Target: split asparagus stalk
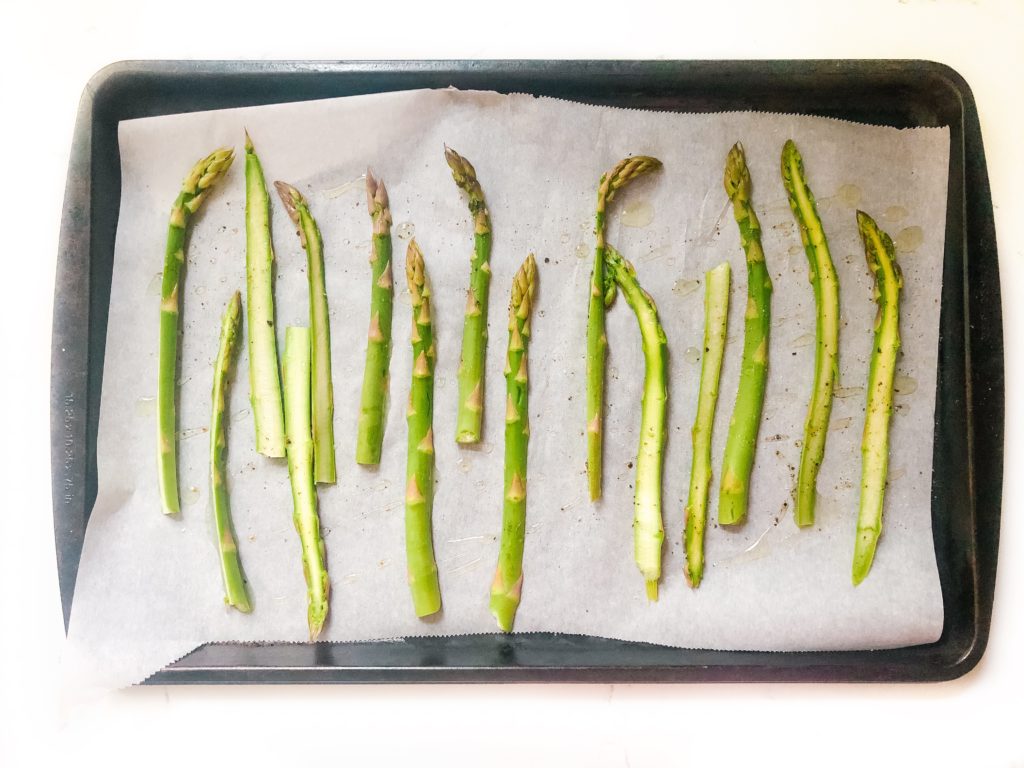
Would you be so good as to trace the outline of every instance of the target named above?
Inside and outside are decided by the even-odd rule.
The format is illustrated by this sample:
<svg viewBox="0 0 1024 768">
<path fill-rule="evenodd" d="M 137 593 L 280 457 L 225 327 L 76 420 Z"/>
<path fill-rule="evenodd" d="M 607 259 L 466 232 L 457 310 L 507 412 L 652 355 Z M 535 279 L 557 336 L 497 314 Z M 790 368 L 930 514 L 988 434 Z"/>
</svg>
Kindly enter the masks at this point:
<svg viewBox="0 0 1024 768">
<path fill-rule="evenodd" d="M 660 168 L 662 163 L 654 157 L 637 156 L 624 159 L 601 177 L 598 190 L 595 223 L 596 246 L 591 278 L 587 328 L 586 412 L 587 426 L 587 466 L 590 500 L 601 498 L 602 480 L 604 399 L 605 364 L 608 345 L 605 328 L 605 312 L 616 296 L 615 280 L 606 275 L 606 210 L 618 191 L 637 178 Z"/>
<path fill-rule="evenodd" d="M 247 330 L 248 336 L 250 395 L 254 420 L 257 452 L 269 457 L 283 457 L 285 453 L 285 431 L 278 363 L 273 291 L 273 253 L 270 231 L 270 215 L 269 198 L 260 162 L 246 131 L 245 150 Z"/>
<path fill-rule="evenodd" d="M 288 468 L 293 498 L 293 521 L 300 540 L 304 575 L 307 586 L 307 611 L 310 641 L 315 641 L 320 634 L 328 612 L 329 580 L 326 565 L 324 544 L 320 532 L 316 489 L 313 472 L 313 445 L 311 419 L 311 337 L 309 329 L 304 327 L 288 327 L 286 331 L 283 367 L 284 391 L 284 410 Z"/>
<path fill-rule="evenodd" d="M 434 447 L 432 430 L 434 371 L 436 360 L 433 332 L 430 289 L 421 252 L 415 241 L 411 240 L 407 250 L 406 272 L 412 305 L 412 339 L 413 368 L 407 415 L 408 437 L 406 502 L 406 546 L 408 579 L 416 615 L 422 617 L 435 613 L 441 609 L 441 597 L 433 545 L 432 516 L 434 489 Z"/>
<path fill-rule="evenodd" d="M 609 245 L 605 245 L 605 262 L 609 275 L 616 283 L 636 315 L 640 329 L 645 365 L 639 447 L 636 465 L 634 532 L 635 560 L 645 580 L 648 600 L 657 600 L 661 566 L 661 553 L 664 536 L 661 506 L 662 470 L 666 434 L 667 386 L 667 340 L 657 314 L 657 308 L 651 296 L 640 286 L 633 266 Z"/>
<path fill-rule="evenodd" d="M 810 526 L 814 521 L 817 476 L 823 459 L 835 384 L 838 375 L 839 295 L 838 280 L 812 191 L 806 182 L 802 158 L 794 143 L 789 139 L 782 152 L 781 170 L 790 205 L 800 229 L 801 238 L 810 265 L 810 280 L 813 286 L 816 306 L 816 343 L 814 383 L 806 420 L 798 474 L 794 515 L 798 526 Z"/>
<path fill-rule="evenodd" d="M 705 327 L 697 411 L 692 432 L 693 454 L 688 499 L 686 507 L 684 540 L 687 560 L 686 577 L 691 587 L 696 588 L 701 583 L 704 561 L 704 537 L 707 515 L 707 501 L 711 477 L 711 441 L 727 327 L 731 270 L 728 262 L 724 262 L 705 274 Z"/>
<path fill-rule="evenodd" d="M 372 246 L 370 261 L 372 274 L 369 328 L 357 435 L 356 462 L 365 465 L 376 465 L 380 462 L 389 374 L 393 306 L 392 245 L 390 228 L 392 221 L 388 197 L 383 181 L 377 180 L 368 169 L 366 176 L 367 205 L 373 224 Z"/>
<path fill-rule="evenodd" d="M 522 564 L 524 551 L 526 519 L 527 460 L 529 436 L 528 392 L 528 344 L 531 333 L 530 319 L 536 285 L 536 265 L 534 256 L 530 253 L 513 280 L 509 309 L 509 337 L 505 373 L 507 394 L 505 428 L 504 497 L 502 531 L 498 562 L 491 587 L 490 608 L 501 630 L 511 632 L 521 596 L 523 580 Z"/>
<path fill-rule="evenodd" d="M 171 208 L 161 288 L 157 405 L 158 417 L 158 481 L 160 490 L 162 511 L 166 514 L 177 514 L 180 509 L 177 469 L 176 404 L 179 313 L 181 285 L 185 263 L 186 232 L 189 219 L 200 207 L 215 184 L 228 171 L 233 159 L 233 149 L 221 148 L 199 161 L 184 180 L 181 190 Z"/>
<path fill-rule="evenodd" d="M 859 584 L 869 573 L 881 531 L 883 507 L 888 467 L 889 427 L 893 406 L 893 387 L 897 357 L 901 344 L 899 329 L 899 305 L 902 277 L 891 237 L 877 227 L 873 219 L 865 213 L 858 211 L 857 218 L 860 232 L 864 242 L 867 262 L 875 281 L 874 298 L 878 305 L 868 383 L 866 418 L 862 442 L 862 473 L 860 503 L 852 571 L 853 585 Z"/>
<path fill-rule="evenodd" d="M 236 291 L 230 299 L 222 319 L 219 347 L 214 369 L 214 378 L 212 390 L 212 412 L 210 432 L 210 477 L 214 519 L 225 592 L 225 603 L 245 613 L 251 612 L 251 605 L 241 567 L 237 544 L 234 534 L 226 482 L 226 440 L 224 420 L 227 404 L 227 393 L 232 367 L 237 354 L 237 341 L 241 319 L 241 305 L 240 294 Z"/>
<path fill-rule="evenodd" d="M 489 212 L 473 165 L 454 150 L 445 146 L 445 157 L 456 183 L 468 196 L 469 208 L 474 220 L 474 251 L 471 261 L 470 280 L 467 294 L 460 364 L 458 372 L 458 406 L 456 428 L 456 442 L 466 444 L 476 443 L 481 440 L 484 396 L 484 377 L 487 335 L 488 295 L 491 270 L 489 262 L 492 236 Z"/>
<path fill-rule="evenodd" d="M 747 301 L 744 325 L 744 341 L 739 382 L 725 449 L 721 478 L 718 512 L 719 524 L 739 524 L 745 517 L 748 506 L 750 482 L 765 393 L 768 363 L 772 284 L 761 243 L 761 228 L 751 200 L 751 180 L 742 145 L 737 142 L 728 155 L 724 177 L 725 188 L 732 203 L 746 260 L 747 284 Z"/>
<path fill-rule="evenodd" d="M 309 209 L 308 203 L 297 188 L 277 180 L 275 186 L 290 218 L 296 226 L 302 247 L 307 252 L 307 271 L 309 291 L 309 315 L 312 338 L 311 360 L 312 382 L 312 431 L 314 451 L 314 480 L 318 483 L 336 483 L 336 468 L 333 423 L 334 415 L 330 326 L 326 288 L 322 237 L 318 226 Z"/>
</svg>

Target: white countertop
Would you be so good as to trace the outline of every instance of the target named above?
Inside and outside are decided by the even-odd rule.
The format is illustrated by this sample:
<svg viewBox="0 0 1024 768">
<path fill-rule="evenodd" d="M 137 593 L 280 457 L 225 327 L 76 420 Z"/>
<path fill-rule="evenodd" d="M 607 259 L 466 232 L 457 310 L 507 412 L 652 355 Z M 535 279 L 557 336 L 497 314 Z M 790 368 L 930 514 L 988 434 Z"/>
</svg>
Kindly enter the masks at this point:
<svg viewBox="0 0 1024 768">
<path fill-rule="evenodd" d="M 482 2 L 359 3 L 247 4 L 207 1 L 192 9 L 165 3 L 148 6 L 121 0 L 93 0 L 70 5 L 38 0 L 6 7 L 0 20 L 0 83 L 4 97 L 0 194 L 5 235 L 0 308 L 2 434 L 0 463 L 5 499 L 0 517 L 0 605 L 6 626 L 0 634 L 0 765 L 120 765 L 136 759 L 151 765 L 237 759 L 240 765 L 276 763 L 440 764 L 634 766 L 666 764 L 734 765 L 742 759 L 768 764 L 1024 765 L 1018 711 L 1024 685 L 1024 524 L 1016 513 L 1024 501 L 1021 473 L 1024 412 L 1013 398 L 1007 402 L 1004 507 L 995 609 L 988 649 L 977 669 L 954 683 L 920 685 L 722 685 L 145 687 L 61 708 L 58 664 L 64 646 L 50 512 L 48 387 L 53 278 L 67 160 L 79 96 L 90 75 L 111 61 L 136 58 L 282 59 L 465 58 L 917 58 L 937 60 L 958 69 L 972 87 L 980 112 L 995 211 L 1004 302 L 1007 393 L 1021 390 L 1022 357 L 1014 342 L 1024 329 L 1024 211 L 1022 130 L 1024 123 L 1024 6 L 1017 0 L 903 0 L 859 2 L 722 2 L 699 9 L 669 2 L 593 3 L 574 11 L 530 0 L 502 5 L 489 18 Z"/>
</svg>

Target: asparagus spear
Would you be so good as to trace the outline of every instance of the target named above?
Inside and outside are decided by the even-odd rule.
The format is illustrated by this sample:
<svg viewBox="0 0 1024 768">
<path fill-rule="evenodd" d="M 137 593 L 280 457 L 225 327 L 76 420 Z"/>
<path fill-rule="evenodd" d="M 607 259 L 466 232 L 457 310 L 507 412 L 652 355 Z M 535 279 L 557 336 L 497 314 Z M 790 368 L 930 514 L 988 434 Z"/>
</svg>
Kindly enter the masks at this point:
<svg viewBox="0 0 1024 768">
<path fill-rule="evenodd" d="M 294 512 L 293 519 L 301 544 L 304 576 L 307 584 L 307 610 L 310 641 L 315 641 L 320 634 L 327 615 L 330 583 L 326 567 L 324 542 L 321 537 L 317 507 L 317 497 L 313 474 L 313 446 L 311 422 L 311 331 L 304 327 L 287 327 L 283 364 L 285 430 L 289 476 L 291 483 Z"/>
<path fill-rule="evenodd" d="M 471 262 L 470 281 L 467 293 L 460 365 L 458 373 L 458 406 L 456 428 L 456 442 L 466 444 L 480 442 L 482 429 L 484 374 L 487 336 L 488 295 L 491 272 L 489 262 L 492 236 L 490 219 L 483 193 L 472 164 L 446 145 L 445 157 L 457 185 L 467 193 L 470 212 L 474 219 L 474 252 Z"/>
<path fill-rule="evenodd" d="M 412 302 L 412 333 L 413 370 L 407 415 L 408 436 L 406 504 L 406 546 L 408 578 L 416 615 L 421 617 L 436 613 L 442 606 L 432 539 L 432 513 L 434 486 L 434 449 L 432 428 L 434 369 L 436 361 L 431 310 L 431 294 L 421 251 L 412 239 L 407 250 L 406 273 Z"/>
<path fill-rule="evenodd" d="M 699 587 L 703 572 L 704 535 L 708 492 L 711 478 L 711 440 L 727 326 L 731 272 L 729 262 L 724 262 L 705 274 L 705 326 L 697 412 L 692 432 L 693 452 L 690 484 L 685 519 L 685 546 L 687 559 L 686 578 L 691 587 Z"/>
<path fill-rule="evenodd" d="M 772 285 L 761 244 L 761 228 L 751 200 L 751 180 L 742 145 L 737 142 L 728 155 L 725 172 L 725 188 L 732 203 L 746 260 L 747 282 L 747 307 L 745 315 L 744 342 L 740 377 L 724 455 L 717 517 L 720 524 L 736 524 L 744 519 L 748 506 L 749 482 L 756 450 L 756 443 L 764 398 L 767 373 Z"/>
<path fill-rule="evenodd" d="M 274 258 L 271 241 L 269 200 L 261 165 L 250 138 L 246 131 L 245 150 L 246 207 L 246 259 L 247 315 L 250 392 L 256 435 L 257 452 L 270 457 L 281 457 L 285 455 L 284 422 L 278 364 L 274 311 L 272 263 Z"/>
<path fill-rule="evenodd" d="M 158 416 L 158 476 L 162 509 L 165 514 L 177 514 L 180 510 L 177 471 L 176 408 L 175 404 L 179 319 L 179 297 L 185 259 L 186 230 L 189 219 L 201 206 L 209 191 L 228 170 L 233 160 L 233 149 L 221 148 L 199 161 L 184 180 L 181 190 L 171 209 L 166 247 L 161 290 L 157 404 Z"/>
<path fill-rule="evenodd" d="M 616 192 L 635 179 L 661 167 L 661 162 L 654 157 L 637 156 L 624 159 L 602 176 L 599 183 L 595 221 L 596 247 L 591 279 L 587 329 L 586 415 L 587 421 L 587 468 L 591 501 L 601 498 L 602 479 L 604 388 L 605 363 L 608 343 L 605 331 L 605 310 L 615 299 L 615 281 L 606 277 L 605 271 L 606 253 L 605 233 L 607 205 L 614 199 Z"/>
<path fill-rule="evenodd" d="M 622 291 L 637 318 L 641 334 L 645 365 L 639 447 L 636 465 L 634 533 L 635 559 L 645 580 L 648 600 L 657 600 L 661 566 L 661 551 L 664 538 L 661 508 L 661 487 L 667 401 L 667 342 L 653 299 L 638 283 L 634 267 L 611 246 L 605 245 L 605 262 L 610 276 Z"/>
<path fill-rule="evenodd" d="M 314 478 L 317 483 L 336 483 L 336 470 L 333 427 L 333 388 L 331 366 L 330 324 L 326 289 L 322 238 L 318 226 L 309 209 L 308 203 L 298 189 L 282 181 L 276 181 L 275 186 L 289 216 L 295 225 L 302 245 L 307 254 L 307 272 L 309 288 L 309 313 L 312 338 L 312 431 L 314 451 Z"/>
<path fill-rule="evenodd" d="M 236 291 L 228 303 L 222 319 L 218 354 L 215 362 L 212 401 L 213 406 L 210 431 L 210 472 L 214 519 L 225 591 L 225 602 L 246 614 L 252 610 L 242 570 L 232 524 L 226 480 L 226 443 L 224 422 L 230 373 L 237 351 L 237 341 L 241 312 L 240 294 Z"/>
<path fill-rule="evenodd" d="M 835 383 L 838 373 L 839 293 L 838 280 L 812 192 L 806 181 L 802 158 L 793 141 L 788 140 L 782 152 L 781 170 L 790 205 L 798 224 L 810 267 L 810 281 L 813 285 L 816 305 L 816 347 L 814 385 L 808 409 L 798 475 L 794 516 L 798 526 L 813 525 L 816 496 L 816 479 L 823 459 Z"/>
<path fill-rule="evenodd" d="M 852 572 L 853 584 L 857 585 L 868 575 L 881 531 L 883 505 L 888 465 L 888 434 L 893 402 L 893 386 L 897 354 L 901 344 L 899 332 L 899 299 L 902 286 L 902 278 L 893 243 L 888 234 L 880 230 L 870 216 L 858 210 L 857 220 L 864 243 L 868 266 L 875 280 L 874 296 L 879 308 L 874 330 L 874 339 L 869 374 L 866 417 L 862 443 L 862 474 L 860 504 Z"/>
<path fill-rule="evenodd" d="M 357 436 L 356 459 L 358 464 L 375 465 L 380 462 L 384 423 L 384 407 L 388 384 L 388 375 L 391 351 L 391 335 L 393 300 L 391 217 L 388 197 L 383 182 L 377 180 L 368 169 L 366 176 L 367 205 L 373 224 L 372 250 L 370 259 L 372 274 L 370 320 Z"/>
<path fill-rule="evenodd" d="M 511 632 L 520 600 L 523 580 L 522 566 L 526 519 L 527 457 L 529 437 L 528 399 L 528 345 L 530 334 L 530 316 L 536 284 L 536 265 L 534 256 L 530 253 L 513 280 L 509 309 L 509 337 L 505 375 L 507 392 L 505 442 L 504 497 L 502 533 L 498 562 L 491 588 L 490 609 L 502 631 Z"/>
</svg>

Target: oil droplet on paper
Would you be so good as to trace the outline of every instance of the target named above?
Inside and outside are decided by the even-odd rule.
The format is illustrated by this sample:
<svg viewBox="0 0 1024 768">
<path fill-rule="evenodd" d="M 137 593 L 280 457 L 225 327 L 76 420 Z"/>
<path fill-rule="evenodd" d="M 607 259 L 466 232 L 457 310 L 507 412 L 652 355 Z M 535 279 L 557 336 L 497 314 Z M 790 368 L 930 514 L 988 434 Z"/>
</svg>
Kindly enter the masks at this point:
<svg viewBox="0 0 1024 768">
<path fill-rule="evenodd" d="M 834 391 L 834 396 L 838 398 L 844 398 L 863 395 L 865 391 L 864 387 L 855 386 L 853 387 L 837 387 Z"/>
<path fill-rule="evenodd" d="M 686 361 L 690 363 L 695 363 L 699 362 L 701 355 L 700 350 L 694 346 L 689 346 L 684 352 L 683 356 Z"/>
<path fill-rule="evenodd" d="M 209 430 L 204 426 L 202 427 L 195 427 L 181 430 L 177 434 L 178 440 L 185 440 L 199 435 L 204 434 Z"/>
<path fill-rule="evenodd" d="M 205 294 L 206 288 L 202 285 L 197 285 L 194 290 L 194 294 L 197 296 L 201 296 Z"/>
<path fill-rule="evenodd" d="M 621 211 L 620 216 L 620 220 L 623 226 L 638 228 L 646 227 L 653 221 L 654 215 L 654 208 L 647 200 L 639 200 L 628 204 Z"/>
<path fill-rule="evenodd" d="M 481 449 L 484 454 L 491 454 L 494 450 L 494 444 L 489 442 L 485 442 L 481 444 Z"/>
<path fill-rule="evenodd" d="M 693 293 L 700 287 L 700 280 L 691 280 L 681 279 L 674 282 L 672 292 L 680 296 L 685 296 Z"/>
<path fill-rule="evenodd" d="M 898 255 L 902 253 L 915 251 L 923 243 L 923 230 L 917 226 L 910 226 L 898 232 L 894 240 Z"/>
<path fill-rule="evenodd" d="M 797 348 L 809 346 L 815 343 L 815 335 L 811 333 L 805 333 L 792 340 L 789 345 L 792 348 Z"/>
<path fill-rule="evenodd" d="M 146 294 L 152 296 L 161 296 L 162 278 L 162 272 L 157 272 L 147 285 Z"/>
<path fill-rule="evenodd" d="M 335 187 L 329 188 L 324 190 L 324 195 L 329 198 L 336 198 L 346 194 L 357 190 L 361 191 L 365 190 L 365 182 L 366 176 L 363 174 L 358 177 Z"/>
<path fill-rule="evenodd" d="M 240 421 L 246 418 L 251 414 L 251 410 L 248 408 L 244 408 L 231 414 L 231 421 Z"/>
<path fill-rule="evenodd" d="M 147 417 L 156 414 L 156 397 L 140 397 L 135 404 L 135 415 L 142 417 Z"/>
<path fill-rule="evenodd" d="M 787 253 L 790 256 L 795 256 L 804 252 L 803 246 L 797 244 L 793 244 L 788 248 Z"/>
<path fill-rule="evenodd" d="M 571 237 L 570 233 L 562 233 L 559 239 L 561 244 L 566 244 L 570 241 Z"/>
<path fill-rule="evenodd" d="M 883 214 L 883 219 L 890 222 L 897 222 L 905 218 L 909 213 L 907 209 L 901 206 L 895 205 L 886 209 Z"/>
<path fill-rule="evenodd" d="M 578 243 L 575 249 L 575 254 L 576 258 L 581 259 L 585 259 L 588 255 L 590 253 L 590 249 L 588 245 L 583 243 Z"/>
<path fill-rule="evenodd" d="M 918 383 L 916 379 L 912 377 L 900 375 L 896 375 L 893 382 L 894 394 L 899 395 L 909 395 L 915 393 L 918 387 Z"/>
<path fill-rule="evenodd" d="M 415 225 L 411 222 L 401 222 L 395 226 L 395 234 L 399 239 L 406 240 L 412 238 L 415 233 Z"/>
<path fill-rule="evenodd" d="M 887 480 L 887 484 L 890 484 L 904 477 L 907 473 L 905 468 L 899 468 L 892 471 L 888 474 Z"/>
<path fill-rule="evenodd" d="M 839 431 L 848 428 L 853 421 L 853 417 L 843 417 L 845 418 L 834 419 L 829 426 L 830 431 Z"/>
<path fill-rule="evenodd" d="M 842 203 L 849 207 L 855 207 L 860 202 L 862 195 L 860 188 L 851 184 L 847 184 L 839 187 L 837 191 L 836 196 Z"/>
<path fill-rule="evenodd" d="M 182 502 L 187 505 L 191 505 L 197 502 L 200 496 L 200 489 L 195 486 L 188 486 L 182 494 Z"/>
</svg>

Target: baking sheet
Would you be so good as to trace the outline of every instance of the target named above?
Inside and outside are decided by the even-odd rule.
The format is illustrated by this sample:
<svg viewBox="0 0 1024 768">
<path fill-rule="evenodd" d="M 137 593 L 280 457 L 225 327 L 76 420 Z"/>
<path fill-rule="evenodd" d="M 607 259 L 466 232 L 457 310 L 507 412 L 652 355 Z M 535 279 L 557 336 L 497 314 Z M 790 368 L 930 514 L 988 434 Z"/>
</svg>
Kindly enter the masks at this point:
<svg viewBox="0 0 1024 768">
<path fill-rule="evenodd" d="M 519 631 L 563 631 L 692 647 L 792 650 L 892 647 L 935 640 L 942 629 L 942 607 L 930 532 L 931 445 L 948 144 L 946 129 L 895 130 L 814 118 L 743 113 L 691 116 L 591 107 L 529 97 L 447 91 L 424 91 L 146 119 L 121 124 L 122 205 L 116 246 L 99 440 L 100 491 L 86 538 L 69 636 L 73 666 L 107 686 L 135 682 L 205 641 L 303 640 L 304 593 L 284 464 L 254 455 L 243 354 L 231 398 L 230 465 L 235 524 L 257 611 L 245 617 L 223 608 L 206 488 L 206 426 L 219 315 L 231 291 L 244 285 L 242 159 L 194 223 L 186 281 L 180 419 L 183 516 L 177 521 L 159 515 L 153 461 L 157 279 L 169 204 L 188 166 L 218 143 L 239 145 L 243 125 L 253 134 L 269 182 L 282 177 L 307 193 L 324 234 L 333 328 L 339 485 L 320 490 L 321 513 L 332 578 L 332 615 L 323 639 L 348 640 L 493 631 L 486 598 L 500 531 L 504 313 L 510 276 L 528 251 L 538 254 L 540 282 L 531 353 L 530 510 Z M 734 264 L 733 304 L 712 457 L 717 471 L 738 375 L 745 279 L 738 238 L 720 183 L 727 148 L 739 138 L 746 146 L 775 289 L 769 384 L 749 521 L 738 533 L 709 529 L 705 583 L 694 593 L 684 585 L 680 543 L 701 343 L 703 270 L 727 258 Z M 395 219 L 396 264 L 414 231 L 433 279 L 439 346 L 435 424 L 438 470 L 434 533 L 446 610 L 439 620 L 423 622 L 411 615 L 403 565 L 404 401 L 410 369 L 406 293 L 396 300 L 392 383 L 384 462 L 376 473 L 352 462 L 367 318 L 369 223 L 359 176 L 369 162 L 388 185 Z M 631 260 L 661 309 L 671 352 L 670 426 L 665 475 L 666 574 L 659 603 L 648 606 L 632 557 L 632 476 L 642 364 L 635 321 L 623 301 L 611 311 L 605 501 L 587 503 L 582 436 L 583 348 L 594 192 L 598 175 L 627 153 L 659 155 L 667 168 L 623 194 L 610 223 L 610 239 Z M 853 214 L 862 206 L 897 238 L 906 281 L 900 390 L 894 422 L 886 530 L 871 577 L 856 590 L 849 585 L 867 358 L 874 307 Z M 841 387 L 835 403 L 815 531 L 796 531 L 788 508 L 813 359 L 813 301 L 804 258 L 778 176 L 778 152 L 788 136 L 799 141 L 831 244 L 842 286 Z M 487 193 L 495 229 L 485 444 L 472 451 L 441 438 L 454 432 L 455 383 L 471 226 L 464 200 L 452 183 L 440 149 L 445 141 L 474 161 Z M 305 258 L 280 205 L 274 207 L 279 326 L 306 322 Z"/>
</svg>

